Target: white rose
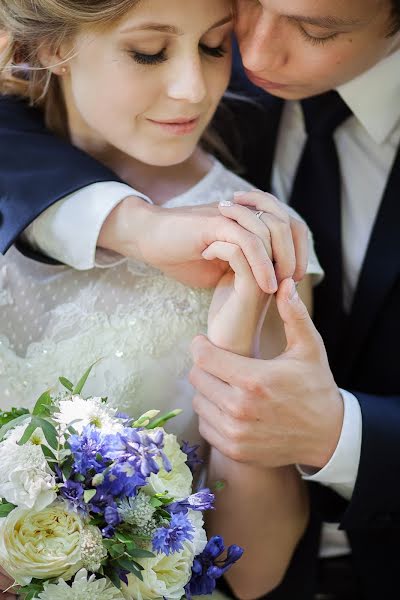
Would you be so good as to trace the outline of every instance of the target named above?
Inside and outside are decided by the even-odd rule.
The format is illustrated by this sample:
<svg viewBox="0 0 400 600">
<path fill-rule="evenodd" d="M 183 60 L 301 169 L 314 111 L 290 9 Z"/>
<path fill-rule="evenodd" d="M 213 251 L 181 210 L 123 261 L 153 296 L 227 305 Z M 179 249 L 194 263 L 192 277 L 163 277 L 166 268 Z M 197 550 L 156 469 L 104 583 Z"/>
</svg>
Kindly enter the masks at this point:
<svg viewBox="0 0 400 600">
<path fill-rule="evenodd" d="M 57 502 L 41 511 L 36 511 L 16 508 L 5 518 L 0 521 L 0 563 L 7 573 L 20 585 L 28 585 L 33 578 L 46 579 L 61 577 L 70 578 L 81 568 L 81 533 L 84 526 L 80 517 L 75 513 L 69 512 L 64 502 Z"/>
<path fill-rule="evenodd" d="M 12 430 L 9 435 L 0 445 L 0 497 L 4 498 L 9 502 L 21 508 L 40 510 L 51 504 L 56 499 L 55 486 L 55 477 L 47 463 L 46 459 L 41 447 L 41 443 L 46 443 L 40 429 L 36 430 L 26 444 L 20 447 L 17 442 L 21 439 L 27 425 L 21 425 Z"/>
<path fill-rule="evenodd" d="M 193 540 L 184 542 L 184 549 L 180 552 L 173 553 L 168 556 L 162 553 L 158 554 L 153 558 L 143 559 L 135 559 L 145 568 L 142 572 L 143 582 L 133 575 L 128 576 L 128 586 L 123 585 L 122 592 L 127 600 L 159 600 L 163 598 L 170 600 L 180 600 L 185 594 L 184 588 L 191 577 L 191 569 L 194 557 L 202 552 L 207 542 L 206 534 L 204 530 L 202 514 L 197 511 L 189 511 L 188 515 L 195 529 Z"/>
<path fill-rule="evenodd" d="M 151 473 L 148 484 L 143 490 L 151 494 L 160 493 L 167 491 L 169 495 L 175 499 L 181 499 L 189 496 L 192 492 L 193 475 L 186 463 L 187 455 L 182 452 L 174 434 L 164 434 L 164 446 L 163 450 L 171 463 L 172 469 L 169 473 L 162 466 L 162 461 L 159 457 L 156 461 L 160 468 L 159 474 Z"/>
</svg>

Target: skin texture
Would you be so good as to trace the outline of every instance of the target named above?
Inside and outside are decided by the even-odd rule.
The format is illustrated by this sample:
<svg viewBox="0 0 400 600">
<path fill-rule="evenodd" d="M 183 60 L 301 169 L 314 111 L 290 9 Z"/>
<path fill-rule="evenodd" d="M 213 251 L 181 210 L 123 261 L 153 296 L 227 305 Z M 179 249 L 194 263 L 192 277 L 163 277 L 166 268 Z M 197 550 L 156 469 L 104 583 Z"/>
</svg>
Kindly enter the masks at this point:
<svg viewBox="0 0 400 600">
<path fill-rule="evenodd" d="M 207 441 L 230 459 L 260 468 L 279 467 L 296 463 L 321 467 L 327 463 L 337 444 L 343 419 L 343 408 L 341 396 L 330 371 L 322 340 L 315 328 L 305 305 L 299 296 L 292 280 L 288 279 L 281 283 L 277 296 L 277 309 L 285 327 L 286 348 L 273 358 L 267 360 L 245 357 L 219 348 L 203 336 L 197 337 L 192 344 L 194 363 L 190 378 L 197 391 L 193 404 L 200 418 L 200 432 Z"/>
<path fill-rule="evenodd" d="M 303 304 L 293 292 L 287 279 L 281 283 L 277 296 L 277 307 L 285 326 L 287 347 L 279 356 L 266 361 L 243 358 L 215 347 L 205 338 L 195 339 L 193 346 L 194 366 L 191 379 L 198 392 L 193 405 L 201 418 L 201 432 L 209 442 L 234 460 L 265 467 L 298 463 L 317 468 L 325 466 L 336 448 L 343 422 L 343 402 L 327 361 L 324 345 Z M 351 80 L 384 58 L 400 46 L 400 33 L 389 36 L 391 3 L 387 0 L 237 0 L 237 33 L 244 64 L 254 82 L 274 95 L 287 99 L 299 99 L 318 94 Z M 284 87 L 275 87 L 269 82 L 284 84 Z"/>
<path fill-rule="evenodd" d="M 385 0 L 238 0 L 236 30 L 244 65 L 255 83 L 272 94 L 287 99 L 300 99 L 325 92 L 351 80 L 371 67 L 400 46 L 399 33 L 389 38 L 391 2 Z M 272 87 L 270 82 L 286 86 L 281 88 Z"/>
<path fill-rule="evenodd" d="M 72 40 L 68 40 L 55 52 L 43 45 L 40 61 L 60 77 L 66 102 L 71 140 L 78 146 L 111 168 L 124 180 L 156 200 L 158 205 L 195 185 L 210 168 L 210 161 L 198 147 L 198 141 L 211 119 L 229 80 L 231 61 L 232 6 L 229 0 L 205 0 L 200 4 L 195 0 L 173 0 L 167 4 L 161 0 L 151 0 L 135 7 L 118 22 L 103 30 L 83 30 Z M 191 207 L 167 212 L 130 199 L 122 203 L 110 214 L 99 236 L 99 246 L 144 260 L 182 281 L 194 285 L 215 285 L 227 266 L 221 260 L 205 261 L 201 253 L 216 240 L 237 244 L 243 251 L 261 288 L 272 294 L 278 287 L 272 259 L 278 265 L 278 279 L 291 276 L 299 279 L 303 278 L 307 238 L 304 227 L 295 219 L 289 219 L 289 236 L 282 240 L 280 220 L 267 210 L 260 233 L 259 221 L 245 208 L 238 214 L 227 214 L 215 207 Z M 178 134 L 155 123 L 194 117 L 198 119 L 192 131 Z M 156 22 L 159 27 L 149 29 L 147 24 Z M 270 258 L 271 239 L 274 247 Z"/>
<path fill-rule="evenodd" d="M 191 187 L 208 171 L 211 162 L 198 147 L 198 142 L 216 107 L 228 81 L 230 69 L 231 4 L 225 0 L 170 0 L 152 0 L 143 3 L 107 30 L 85 30 L 54 53 L 43 45 L 41 61 L 62 78 L 71 137 L 74 143 L 108 165 L 128 182 L 140 181 L 149 196 L 163 181 L 158 203 Z M 123 202 L 111 220 L 127 255 L 137 256 L 173 275 L 183 266 L 181 274 L 199 263 L 218 265 L 220 281 L 210 316 L 210 334 L 215 342 L 230 350 L 241 350 L 245 356 L 251 355 L 257 345 L 267 301 L 266 291 L 275 292 L 278 278 L 297 274 L 302 279 L 307 263 L 307 229 L 299 220 L 290 218 L 282 204 L 268 194 L 254 192 L 238 198 L 235 205 L 195 207 L 165 210 L 160 206 L 148 206 L 142 200 Z M 238 464 L 215 452 L 209 464 L 214 477 L 226 479 L 231 491 L 221 502 L 215 532 L 248 548 L 249 553 L 234 584 L 243 597 L 259 595 L 277 585 L 306 524 L 308 507 L 303 484 L 294 470 L 266 470 Z M 170 121 L 198 115 L 198 124 L 189 132 L 176 132 L 154 125 L 154 120 Z M 237 522 L 233 530 L 230 515 L 252 500 L 254 506 L 245 524 Z M 166 56 L 157 65 L 139 64 L 132 59 L 132 53 L 162 54 Z M 274 550 L 270 569 L 265 568 L 262 551 L 268 537 Z M 144 29 L 144 24 L 155 21 L 164 28 L 162 32 Z M 261 495 L 268 502 L 271 524 L 264 517 L 265 505 L 257 500 Z M 204 47 L 225 49 L 221 56 L 211 56 Z M 263 210 L 262 219 L 256 216 L 255 210 Z M 179 34 L 171 33 L 171 26 L 180 30 Z M 229 21 L 215 28 L 220 21 Z"/>
</svg>

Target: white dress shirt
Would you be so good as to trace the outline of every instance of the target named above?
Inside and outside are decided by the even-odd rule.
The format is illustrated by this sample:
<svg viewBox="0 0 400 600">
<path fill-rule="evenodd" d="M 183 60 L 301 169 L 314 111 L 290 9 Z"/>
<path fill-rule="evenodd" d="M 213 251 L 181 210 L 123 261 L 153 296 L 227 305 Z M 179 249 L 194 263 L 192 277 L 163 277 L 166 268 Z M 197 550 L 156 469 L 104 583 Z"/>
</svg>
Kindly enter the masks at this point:
<svg viewBox="0 0 400 600">
<path fill-rule="evenodd" d="M 342 243 L 344 282 L 344 302 L 346 311 L 350 308 L 374 223 L 400 139 L 400 50 L 364 73 L 336 90 L 351 109 L 354 115 L 336 130 L 334 135 L 339 157 L 342 176 Z M 328 485 L 347 499 L 351 497 L 357 475 L 361 448 L 362 419 L 359 404 L 353 395 L 342 389 L 344 404 L 344 421 L 341 436 L 336 450 L 328 464 L 312 476 L 303 475 L 308 479 Z M 283 202 L 289 199 L 296 170 L 306 139 L 303 116 L 299 102 L 286 102 L 282 117 L 273 172 L 273 191 Z"/>
<path fill-rule="evenodd" d="M 357 78 L 338 88 L 338 92 L 351 109 L 354 115 L 336 130 L 335 139 L 339 155 L 342 175 L 342 228 L 344 271 L 344 298 L 346 310 L 350 308 L 373 225 L 400 139 L 400 51 L 397 51 Z M 41 215 L 25 232 L 29 242 L 46 253 L 77 269 L 88 269 L 94 266 L 115 264 L 121 257 L 96 250 L 96 240 L 102 224 L 110 212 L 121 200 L 132 194 L 148 199 L 128 186 L 114 182 L 94 184 L 60 201 Z M 330 486 L 347 499 L 351 497 L 357 475 L 361 448 L 362 420 L 359 403 L 351 393 L 342 389 L 344 404 L 344 421 L 338 445 L 329 463 L 322 469 L 311 475 L 303 473 L 305 478 Z M 302 113 L 298 102 L 286 102 L 282 118 L 273 172 L 273 190 L 282 201 L 288 201 L 296 169 L 306 138 Z"/>
</svg>

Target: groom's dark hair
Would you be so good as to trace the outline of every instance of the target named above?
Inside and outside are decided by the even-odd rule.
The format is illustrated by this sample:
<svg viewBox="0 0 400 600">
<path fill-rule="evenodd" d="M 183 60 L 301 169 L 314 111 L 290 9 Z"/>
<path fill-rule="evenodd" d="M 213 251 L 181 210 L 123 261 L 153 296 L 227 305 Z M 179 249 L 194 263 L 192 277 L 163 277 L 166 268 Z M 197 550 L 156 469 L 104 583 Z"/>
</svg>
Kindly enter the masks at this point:
<svg viewBox="0 0 400 600">
<path fill-rule="evenodd" d="M 400 29 L 400 0 L 391 0 L 392 8 L 392 17 L 390 27 L 389 36 L 393 35 L 399 31 Z"/>
</svg>

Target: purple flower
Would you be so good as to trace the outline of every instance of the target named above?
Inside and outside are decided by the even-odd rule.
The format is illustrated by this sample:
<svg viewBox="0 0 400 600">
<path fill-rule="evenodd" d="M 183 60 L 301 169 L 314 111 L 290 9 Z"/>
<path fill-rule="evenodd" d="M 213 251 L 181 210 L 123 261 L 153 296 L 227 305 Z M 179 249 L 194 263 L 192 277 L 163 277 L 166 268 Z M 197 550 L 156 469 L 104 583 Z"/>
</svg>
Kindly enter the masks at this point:
<svg viewBox="0 0 400 600">
<path fill-rule="evenodd" d="M 97 473 L 104 471 L 109 462 L 107 459 L 111 448 L 114 452 L 120 445 L 120 441 L 118 435 L 105 435 L 93 425 L 87 425 L 83 430 L 81 435 L 75 434 L 71 436 L 68 441 L 74 460 L 74 470 L 80 474 L 85 475 L 90 471 Z"/>
<path fill-rule="evenodd" d="M 111 506 L 107 506 L 104 512 L 104 517 L 108 525 L 111 525 L 112 527 L 116 527 L 121 521 L 119 514 L 118 509 L 115 503 Z"/>
<path fill-rule="evenodd" d="M 186 515 L 179 513 L 173 515 L 170 523 L 166 526 L 158 528 L 154 533 L 152 545 L 154 551 L 168 555 L 171 553 L 180 552 L 183 548 L 183 542 L 187 540 L 189 541 L 193 541 L 194 527 Z"/>
<path fill-rule="evenodd" d="M 213 509 L 213 505 L 215 498 L 214 494 L 212 494 L 208 488 L 204 488 L 198 492 L 189 496 L 186 499 L 172 503 L 164 507 L 170 514 L 182 513 L 186 514 L 190 508 L 191 510 L 202 511 Z"/>
<path fill-rule="evenodd" d="M 78 511 L 87 512 L 86 506 L 84 500 L 84 489 L 81 483 L 70 480 L 66 480 L 63 486 L 60 490 L 60 496 L 66 499 L 70 508 L 73 510 Z"/>
<path fill-rule="evenodd" d="M 183 441 L 181 445 L 181 449 L 187 456 L 186 463 L 192 473 L 196 470 L 197 466 L 203 463 L 203 460 L 198 457 L 197 451 L 200 446 L 198 445 L 190 446 L 187 441 Z"/>
<path fill-rule="evenodd" d="M 212 593 L 216 586 L 216 580 L 227 572 L 234 563 L 240 559 L 243 553 L 243 549 L 236 545 L 232 545 L 228 548 L 226 557 L 224 560 L 220 558 L 225 549 L 223 539 L 219 536 L 215 536 L 210 539 L 202 553 L 195 557 L 192 569 L 192 576 L 190 581 L 185 587 L 187 598 L 190 600 L 193 595 L 207 595 Z"/>
</svg>

